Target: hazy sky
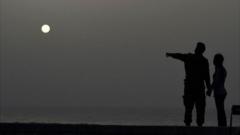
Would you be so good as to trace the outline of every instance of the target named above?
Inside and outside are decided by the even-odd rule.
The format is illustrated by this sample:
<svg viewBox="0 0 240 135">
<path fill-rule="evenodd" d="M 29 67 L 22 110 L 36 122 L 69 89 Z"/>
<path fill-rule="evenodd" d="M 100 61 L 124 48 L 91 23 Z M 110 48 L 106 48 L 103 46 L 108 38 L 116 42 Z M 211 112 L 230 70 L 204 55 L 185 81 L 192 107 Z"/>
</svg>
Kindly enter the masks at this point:
<svg viewBox="0 0 240 135">
<path fill-rule="evenodd" d="M 240 23 L 239 0 L 1 0 L 1 31 L 1 107 L 50 107 L 54 106 L 63 107 L 69 106 L 78 107 L 84 106 L 91 107 L 168 107 L 183 107 L 182 100 L 183 89 L 184 69 L 183 63 L 165 57 L 166 51 L 188 53 L 194 50 L 196 42 L 201 41 L 206 43 L 207 50 L 204 55 L 208 58 L 211 65 L 211 77 L 214 70 L 212 62 L 214 54 L 220 52 L 225 56 L 225 65 L 228 72 L 226 87 L 228 92 L 227 105 L 240 103 L 239 80 L 239 37 Z M 42 24 L 49 24 L 53 30 L 48 34 L 43 34 L 40 30 Z M 207 100 L 210 106 L 214 105 L 213 98 Z"/>
</svg>

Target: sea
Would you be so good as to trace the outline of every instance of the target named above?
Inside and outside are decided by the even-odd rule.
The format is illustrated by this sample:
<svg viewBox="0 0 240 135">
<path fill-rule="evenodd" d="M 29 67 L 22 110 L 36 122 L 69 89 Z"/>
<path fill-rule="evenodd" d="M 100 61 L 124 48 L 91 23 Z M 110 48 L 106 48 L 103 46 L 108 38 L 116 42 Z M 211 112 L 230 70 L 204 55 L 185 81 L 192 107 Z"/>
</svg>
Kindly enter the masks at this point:
<svg viewBox="0 0 240 135">
<path fill-rule="evenodd" d="M 184 108 L 168 108 L 160 107 L 162 108 L 144 107 L 7 107 L 5 108 L 1 108 L 0 113 L 0 122 L 4 122 L 35 123 L 48 123 L 71 124 L 89 124 L 112 125 L 135 125 L 158 126 L 184 126 L 183 118 L 184 120 Z M 217 115 L 215 109 L 206 109 L 205 121 L 204 126 L 217 126 Z M 233 126 L 240 126 L 240 116 L 233 116 Z M 196 114 L 194 109 L 193 111 L 193 120 L 192 125 L 196 127 Z M 226 109 L 228 126 L 230 121 L 230 109 Z"/>
</svg>

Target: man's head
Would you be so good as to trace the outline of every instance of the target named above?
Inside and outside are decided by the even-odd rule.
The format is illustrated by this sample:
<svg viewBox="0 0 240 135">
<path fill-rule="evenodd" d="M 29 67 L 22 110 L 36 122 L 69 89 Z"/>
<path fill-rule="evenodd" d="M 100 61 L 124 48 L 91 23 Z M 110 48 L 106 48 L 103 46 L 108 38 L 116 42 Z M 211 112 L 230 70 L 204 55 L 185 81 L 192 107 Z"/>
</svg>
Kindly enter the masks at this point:
<svg viewBox="0 0 240 135">
<path fill-rule="evenodd" d="M 203 54 L 206 48 L 205 49 L 205 44 L 201 42 L 198 42 L 195 50 L 195 54 Z"/>
</svg>

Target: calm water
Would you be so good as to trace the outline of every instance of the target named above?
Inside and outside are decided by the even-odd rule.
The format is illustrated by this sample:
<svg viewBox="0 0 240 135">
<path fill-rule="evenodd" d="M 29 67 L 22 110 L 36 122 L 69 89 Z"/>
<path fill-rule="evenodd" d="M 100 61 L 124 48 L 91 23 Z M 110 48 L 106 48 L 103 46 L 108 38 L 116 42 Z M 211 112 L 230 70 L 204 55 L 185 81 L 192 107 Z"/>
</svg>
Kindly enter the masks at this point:
<svg viewBox="0 0 240 135">
<path fill-rule="evenodd" d="M 88 108 L 84 107 L 80 108 L 72 107 L 74 108 L 66 107 L 62 107 L 46 108 L 42 107 L 34 108 L 28 108 L 1 108 L 1 122 L 36 122 L 59 123 L 77 123 L 100 124 L 111 124 L 134 125 L 184 125 L 183 120 L 183 116 L 184 112 L 183 108 L 177 108 L 179 109 L 173 108 L 106 108 L 102 107 Z M 215 110 L 208 109 L 206 112 L 206 119 L 205 126 L 216 126 L 217 124 L 216 118 L 216 114 Z M 234 125 L 240 126 L 240 117 L 235 115 L 234 120 Z M 228 121 L 229 123 L 230 110 L 227 110 Z M 195 125 L 195 115 L 193 115 L 193 125 Z"/>
</svg>

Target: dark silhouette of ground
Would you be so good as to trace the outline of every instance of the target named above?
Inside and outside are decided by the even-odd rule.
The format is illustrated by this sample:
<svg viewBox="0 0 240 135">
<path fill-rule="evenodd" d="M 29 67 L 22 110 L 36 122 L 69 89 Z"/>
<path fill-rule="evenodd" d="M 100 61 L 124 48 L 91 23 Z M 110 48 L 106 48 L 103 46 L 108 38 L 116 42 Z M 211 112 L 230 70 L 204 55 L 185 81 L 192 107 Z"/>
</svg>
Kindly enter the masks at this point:
<svg viewBox="0 0 240 135">
<path fill-rule="evenodd" d="M 109 125 L 98 125 L 76 124 L 50 124 L 30 123 L 0 123 L 0 134 L 3 135 L 228 135 L 229 131 L 229 128 L 223 127 L 220 128 L 216 127 L 192 127 L 170 126 L 131 126 Z M 232 135 L 239 135 L 240 133 L 240 127 L 236 127 L 232 128 Z"/>
<path fill-rule="evenodd" d="M 212 90 L 214 90 L 214 97 L 216 105 L 217 110 L 218 126 L 227 126 L 226 116 L 225 112 L 224 103 L 227 93 L 225 87 L 225 82 L 227 74 L 227 72 L 224 66 L 223 65 L 224 58 L 222 54 L 215 54 L 213 62 L 215 66 L 215 71 L 213 75 L 213 82 L 211 86 L 213 88 L 206 93 L 208 94 L 206 95 L 211 96 Z"/>
<path fill-rule="evenodd" d="M 197 113 L 197 122 L 198 126 L 202 126 L 204 122 L 205 112 L 206 101 L 205 100 L 205 84 L 209 90 L 210 88 L 209 65 L 208 61 L 203 55 L 203 54 L 205 50 L 205 44 L 200 42 L 198 42 L 195 51 L 195 53 L 181 54 L 183 53 L 166 53 L 166 56 L 169 57 L 180 60 L 184 63 L 186 76 L 184 82 L 184 93 L 183 100 L 185 108 L 185 116 L 184 121 L 186 125 L 186 126 L 190 126 L 192 121 L 192 111 L 194 107 L 195 106 Z"/>
</svg>

